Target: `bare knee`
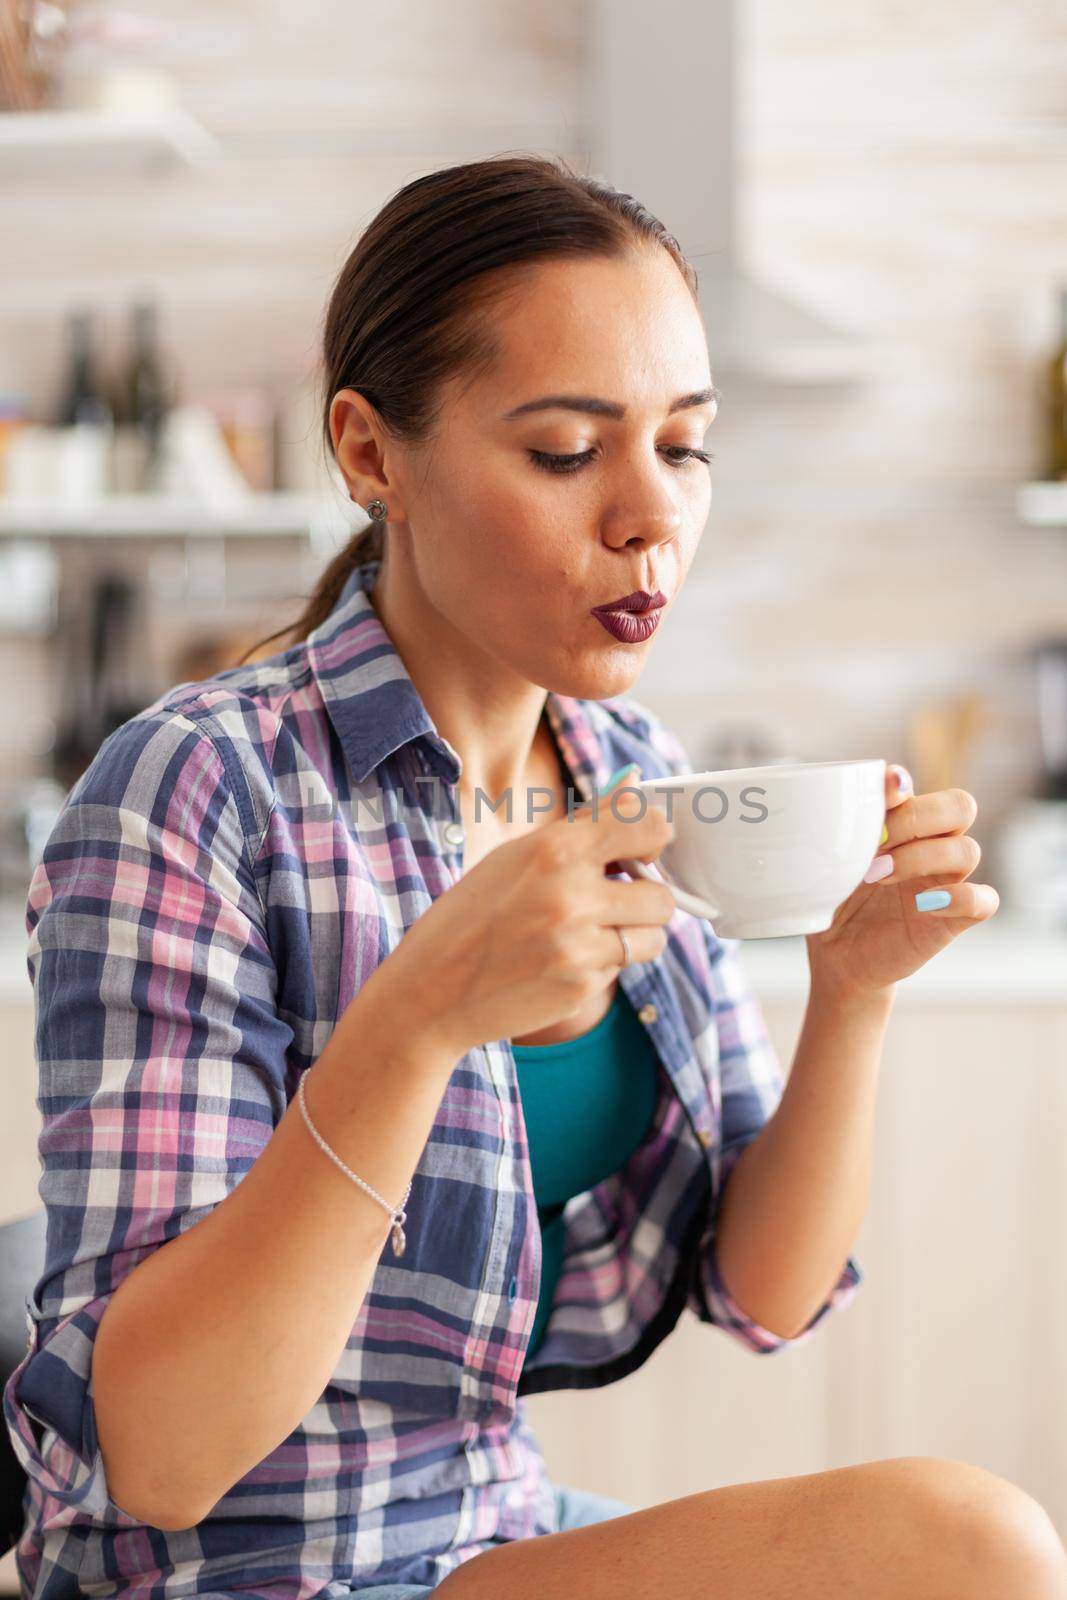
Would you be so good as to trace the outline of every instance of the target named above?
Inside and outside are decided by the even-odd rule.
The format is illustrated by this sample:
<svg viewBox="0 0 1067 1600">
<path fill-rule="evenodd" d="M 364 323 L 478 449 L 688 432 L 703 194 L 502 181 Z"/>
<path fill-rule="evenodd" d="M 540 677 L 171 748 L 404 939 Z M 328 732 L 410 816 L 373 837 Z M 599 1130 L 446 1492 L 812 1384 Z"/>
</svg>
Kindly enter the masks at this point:
<svg viewBox="0 0 1067 1600">
<path fill-rule="evenodd" d="M 941 1457 L 909 1456 L 867 1464 L 880 1472 L 889 1492 L 904 1495 L 920 1538 L 938 1569 L 949 1568 L 961 1596 L 997 1594 L 1007 1600 L 1067 1600 L 1067 1553 L 1049 1514 L 1037 1500 L 1008 1480 L 966 1462 Z"/>
</svg>

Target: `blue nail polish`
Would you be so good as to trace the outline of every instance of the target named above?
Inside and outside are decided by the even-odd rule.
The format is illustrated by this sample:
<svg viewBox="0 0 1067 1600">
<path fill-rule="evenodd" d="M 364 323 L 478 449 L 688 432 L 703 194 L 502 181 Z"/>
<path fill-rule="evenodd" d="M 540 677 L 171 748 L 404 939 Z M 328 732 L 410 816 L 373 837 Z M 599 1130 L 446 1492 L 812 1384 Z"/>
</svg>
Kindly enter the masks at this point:
<svg viewBox="0 0 1067 1600">
<path fill-rule="evenodd" d="M 640 769 L 637 763 L 632 762 L 623 765 L 612 774 L 605 784 L 598 792 L 601 796 L 609 792 L 623 776 L 631 772 L 638 773 Z"/>
<path fill-rule="evenodd" d="M 916 908 L 920 911 L 926 911 L 942 909 L 951 904 L 951 895 L 949 891 L 941 889 L 923 891 L 915 895 Z"/>
</svg>

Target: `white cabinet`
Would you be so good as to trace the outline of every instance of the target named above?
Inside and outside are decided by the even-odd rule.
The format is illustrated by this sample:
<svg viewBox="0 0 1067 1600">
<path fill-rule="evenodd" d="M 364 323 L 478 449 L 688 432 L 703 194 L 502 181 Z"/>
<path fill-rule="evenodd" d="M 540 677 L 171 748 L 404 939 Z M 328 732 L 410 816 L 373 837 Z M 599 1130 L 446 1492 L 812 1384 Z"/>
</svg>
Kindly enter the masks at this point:
<svg viewBox="0 0 1067 1600">
<path fill-rule="evenodd" d="M 901 984 L 890 1022 L 880 1079 L 871 1200 L 853 1250 L 867 1275 L 852 1305 L 825 1318 L 810 1343 L 761 1356 L 687 1315 L 643 1369 L 607 1389 L 531 1396 L 527 1409 L 554 1477 L 644 1505 L 731 1483 L 819 1471 L 873 1459 L 915 1454 L 960 1458 L 1010 1479 L 1041 1501 L 1067 1537 L 1067 1438 L 1061 1418 L 1067 1394 L 1067 1167 L 1061 1157 L 1067 1131 L 1067 989 L 1029 993 L 1017 1006 L 995 984 L 956 995 L 953 984 Z M 749 964 L 772 1036 L 787 1072 L 801 1025 L 806 992 L 764 994 L 756 959 Z"/>
<path fill-rule="evenodd" d="M 4 1082 L 0 1120 L 0 1222 L 24 1215 L 42 1204 L 36 1188 L 40 1171 L 37 1150 L 40 1117 L 36 1102 L 36 1070 L 34 1061 L 32 995 L 27 977 L 25 1001 L 0 1002 L 0 1051 L 4 1066 Z"/>
</svg>

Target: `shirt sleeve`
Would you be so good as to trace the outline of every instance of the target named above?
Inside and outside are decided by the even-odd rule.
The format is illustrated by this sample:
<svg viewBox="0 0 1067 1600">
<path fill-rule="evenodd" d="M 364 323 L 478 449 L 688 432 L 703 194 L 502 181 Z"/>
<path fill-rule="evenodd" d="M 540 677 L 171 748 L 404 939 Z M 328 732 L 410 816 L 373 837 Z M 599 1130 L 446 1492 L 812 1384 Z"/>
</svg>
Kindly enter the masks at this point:
<svg viewBox="0 0 1067 1600">
<path fill-rule="evenodd" d="M 703 934 L 711 975 L 711 993 L 718 1040 L 721 1093 L 721 1143 L 712 1154 L 712 1193 L 707 1224 L 693 1263 L 687 1305 L 702 1321 L 716 1324 L 747 1347 L 762 1354 L 807 1341 L 828 1311 L 850 1305 L 866 1273 L 853 1255 L 849 1255 L 830 1294 L 802 1329 L 787 1339 L 752 1319 L 727 1290 L 717 1259 L 715 1235 L 725 1184 L 743 1150 L 760 1132 L 779 1104 L 784 1087 L 784 1076 L 757 997 L 751 987 L 741 960 L 739 939 L 720 939 L 706 920 L 696 918 Z M 628 704 L 647 720 L 646 738 L 656 759 L 670 775 L 696 770 L 683 741 L 648 707 L 631 699 Z"/>
<path fill-rule="evenodd" d="M 245 825 L 228 774 L 239 782 L 237 756 L 182 713 L 144 713 L 112 734 L 69 796 L 31 881 L 27 917 L 38 1070 L 40 1193 L 47 1214 L 44 1272 L 26 1303 L 29 1348 L 2 1393 L 5 1421 L 22 1469 L 58 1505 L 119 1525 L 139 1525 L 111 1499 L 96 1431 L 92 1379 L 92 1346 L 102 1317 L 119 1283 L 151 1252 L 194 1225 L 233 1189 L 267 1143 L 285 1108 L 285 1054 L 293 1034 L 275 1010 L 276 981 Z M 248 821 L 252 804 L 245 790 L 241 804 Z"/>
</svg>

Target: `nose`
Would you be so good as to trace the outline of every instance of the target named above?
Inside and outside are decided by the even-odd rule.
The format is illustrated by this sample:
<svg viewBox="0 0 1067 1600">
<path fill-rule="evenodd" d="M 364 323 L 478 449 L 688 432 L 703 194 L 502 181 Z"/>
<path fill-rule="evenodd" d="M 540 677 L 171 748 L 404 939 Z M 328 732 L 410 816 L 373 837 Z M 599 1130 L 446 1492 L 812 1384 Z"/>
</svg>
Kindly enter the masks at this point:
<svg viewBox="0 0 1067 1600">
<path fill-rule="evenodd" d="M 650 548 L 678 537 L 686 524 L 684 514 L 662 483 L 645 471 L 641 470 L 628 475 L 625 483 L 620 482 L 613 485 L 616 492 L 612 505 L 605 510 L 602 521 L 604 542 L 614 548 L 635 547 Z"/>
<path fill-rule="evenodd" d="M 605 523 L 603 535 L 605 543 L 614 548 L 634 547 L 651 548 L 676 538 L 683 529 L 683 519 L 676 507 L 638 512 L 631 508 L 612 517 Z"/>
</svg>

